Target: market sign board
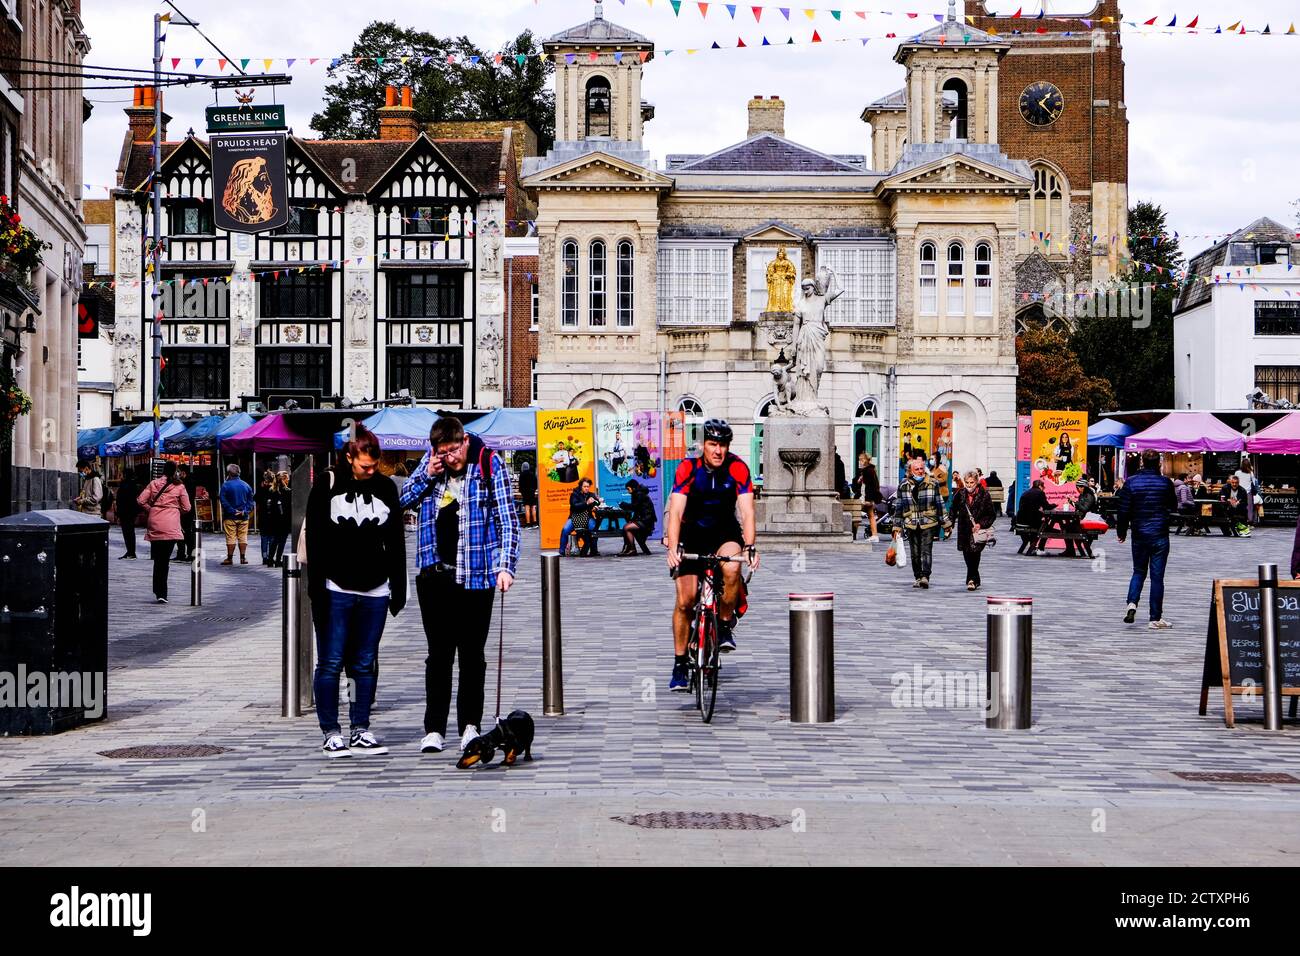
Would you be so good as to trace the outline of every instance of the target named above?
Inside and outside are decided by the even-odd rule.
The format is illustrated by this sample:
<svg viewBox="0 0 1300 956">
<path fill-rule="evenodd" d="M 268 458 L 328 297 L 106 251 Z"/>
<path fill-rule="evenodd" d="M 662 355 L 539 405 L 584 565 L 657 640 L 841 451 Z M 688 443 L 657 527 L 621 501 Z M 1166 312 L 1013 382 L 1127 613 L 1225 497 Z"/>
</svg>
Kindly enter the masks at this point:
<svg viewBox="0 0 1300 956">
<path fill-rule="evenodd" d="M 269 105 L 267 106 L 245 106 L 235 107 L 211 106 L 206 108 L 207 132 L 214 133 L 283 130 L 287 129 L 285 105 Z"/>
<path fill-rule="evenodd" d="M 210 138 L 213 179 L 214 223 L 217 228 L 239 233 L 261 233 L 287 224 L 289 211 L 286 163 L 286 135 L 281 133 L 247 133 L 214 136 Z"/>
</svg>

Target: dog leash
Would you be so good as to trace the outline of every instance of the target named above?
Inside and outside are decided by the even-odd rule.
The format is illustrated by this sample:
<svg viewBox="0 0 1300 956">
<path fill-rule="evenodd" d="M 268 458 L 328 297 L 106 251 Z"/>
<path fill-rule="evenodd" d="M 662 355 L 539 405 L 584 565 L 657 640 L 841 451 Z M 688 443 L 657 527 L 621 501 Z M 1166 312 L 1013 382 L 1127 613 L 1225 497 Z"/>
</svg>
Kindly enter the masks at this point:
<svg viewBox="0 0 1300 956">
<path fill-rule="evenodd" d="M 498 721 L 500 720 L 502 685 L 503 651 L 504 631 L 504 607 L 506 594 L 503 590 L 501 600 L 501 610 L 499 616 L 499 647 L 498 664 L 497 695 L 495 716 Z"/>
</svg>

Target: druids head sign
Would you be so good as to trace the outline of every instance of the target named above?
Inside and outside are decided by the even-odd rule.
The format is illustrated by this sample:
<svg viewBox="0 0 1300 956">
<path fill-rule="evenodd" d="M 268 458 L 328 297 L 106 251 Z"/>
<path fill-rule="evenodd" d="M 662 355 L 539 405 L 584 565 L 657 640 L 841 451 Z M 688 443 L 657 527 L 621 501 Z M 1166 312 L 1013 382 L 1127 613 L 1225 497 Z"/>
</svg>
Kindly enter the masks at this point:
<svg viewBox="0 0 1300 956">
<path fill-rule="evenodd" d="M 265 133 L 218 135 L 210 138 L 213 177 L 214 224 L 218 228 L 236 232 L 259 233 L 285 225 L 288 220 L 288 194 L 285 153 L 286 138 L 283 134 Z"/>
</svg>

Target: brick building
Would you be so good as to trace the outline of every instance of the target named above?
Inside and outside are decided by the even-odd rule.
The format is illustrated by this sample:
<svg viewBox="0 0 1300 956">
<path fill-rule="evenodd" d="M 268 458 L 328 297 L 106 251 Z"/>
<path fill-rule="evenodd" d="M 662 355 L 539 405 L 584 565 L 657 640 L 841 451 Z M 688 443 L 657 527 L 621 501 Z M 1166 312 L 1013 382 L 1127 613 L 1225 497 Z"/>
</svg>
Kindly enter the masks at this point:
<svg viewBox="0 0 1300 956">
<path fill-rule="evenodd" d="M 525 407 L 536 401 L 536 364 L 538 352 L 538 243 L 535 237 L 506 239 L 507 334 L 506 349 L 506 364 L 508 371 L 503 404 L 508 407 Z"/>
</svg>

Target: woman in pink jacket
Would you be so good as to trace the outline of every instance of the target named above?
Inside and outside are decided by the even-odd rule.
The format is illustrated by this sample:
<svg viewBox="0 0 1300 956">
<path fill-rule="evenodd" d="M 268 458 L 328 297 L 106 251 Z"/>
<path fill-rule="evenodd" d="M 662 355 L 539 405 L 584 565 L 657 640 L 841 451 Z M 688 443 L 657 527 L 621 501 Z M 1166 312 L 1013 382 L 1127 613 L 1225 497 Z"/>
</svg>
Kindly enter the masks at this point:
<svg viewBox="0 0 1300 956">
<path fill-rule="evenodd" d="M 191 505 L 185 486 L 176 476 L 176 464 L 170 460 L 164 463 L 163 476 L 150 482 L 136 500 L 147 516 L 146 541 L 150 542 L 151 556 L 154 564 L 153 577 L 153 590 L 158 604 L 167 604 L 167 580 L 172 548 L 185 538 L 181 526 L 181 514 L 191 510 Z"/>
</svg>

